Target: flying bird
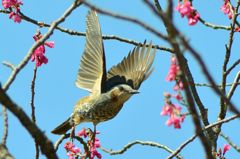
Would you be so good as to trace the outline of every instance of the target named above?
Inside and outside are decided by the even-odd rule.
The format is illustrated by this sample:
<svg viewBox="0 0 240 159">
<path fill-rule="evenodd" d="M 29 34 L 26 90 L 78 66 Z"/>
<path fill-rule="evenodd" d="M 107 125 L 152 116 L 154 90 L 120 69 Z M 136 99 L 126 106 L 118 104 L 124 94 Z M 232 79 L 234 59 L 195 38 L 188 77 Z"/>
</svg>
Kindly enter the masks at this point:
<svg viewBox="0 0 240 159">
<path fill-rule="evenodd" d="M 86 28 L 86 42 L 84 51 L 80 61 L 80 68 L 79 68 L 76 82 L 76 86 L 82 89 L 84 89 L 90 92 L 89 96 L 81 98 L 76 104 L 70 117 L 65 121 L 54 129 L 51 133 L 58 134 L 65 134 L 70 129 L 83 122 L 92 122 L 94 126 L 94 130 L 96 130 L 96 124 L 109 120 L 115 117 L 119 112 L 127 100 L 134 94 L 139 93 L 138 89 L 143 81 L 147 79 L 153 71 L 152 65 L 156 53 L 156 49 L 152 49 L 151 43 L 147 48 L 145 41 L 142 47 L 140 46 L 135 47 L 120 63 L 114 66 L 107 72 L 106 69 L 106 63 L 101 30 L 96 11 L 91 10 L 88 14 L 86 20 L 87 25 Z"/>
</svg>

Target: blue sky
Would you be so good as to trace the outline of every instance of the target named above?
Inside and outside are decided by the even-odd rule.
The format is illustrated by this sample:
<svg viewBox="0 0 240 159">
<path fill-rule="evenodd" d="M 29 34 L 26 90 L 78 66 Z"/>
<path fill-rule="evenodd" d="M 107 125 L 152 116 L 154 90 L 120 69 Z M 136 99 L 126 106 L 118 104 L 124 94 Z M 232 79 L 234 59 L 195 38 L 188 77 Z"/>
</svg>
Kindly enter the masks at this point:
<svg viewBox="0 0 240 159">
<path fill-rule="evenodd" d="M 191 118 L 187 117 L 179 131 L 165 125 L 166 117 L 159 116 L 164 103 L 163 92 L 172 90 L 173 84 L 165 81 L 166 76 L 170 65 L 170 59 L 171 55 L 167 52 L 158 50 L 154 64 L 155 70 L 148 80 L 143 83 L 140 89 L 141 93 L 132 97 L 124 106 L 120 113 L 113 119 L 104 123 L 98 124 L 97 129 L 101 132 L 99 138 L 103 147 L 110 148 L 114 150 L 120 149 L 126 144 L 134 140 L 153 141 L 166 145 L 173 149 L 177 148 L 180 144 L 191 136 L 194 131 L 194 127 Z M 53 128 L 68 117 L 71 113 L 74 105 L 78 99 L 89 93 L 76 87 L 75 83 L 78 67 L 85 43 L 85 37 L 71 36 L 56 30 L 49 40 L 55 42 L 55 49 L 47 49 L 46 55 L 49 61 L 48 65 L 44 65 L 38 69 L 35 92 L 36 92 L 35 100 L 37 124 L 54 143 L 60 137 L 49 133 Z M 224 30 L 215 30 L 207 28 L 200 23 L 192 27 L 187 25 L 187 20 L 181 18 L 179 14 L 175 12 L 174 17 L 175 23 L 187 38 L 191 44 L 201 55 L 213 76 L 216 81 L 220 82 L 222 65 L 225 52 L 225 45 L 228 41 L 228 32 Z M 19 24 L 15 24 L 4 14 L 0 14 L 1 27 L 0 32 L 1 37 L 0 58 L 0 62 L 4 61 L 8 61 L 16 65 L 21 61 L 34 42 L 32 38 L 38 27 L 25 21 Z M 167 44 L 142 28 L 131 23 L 114 19 L 110 17 L 99 15 L 100 24 L 104 35 L 114 35 L 142 42 L 145 40 L 150 41 L 161 46 L 168 46 Z M 162 22 L 157 19 L 142 1 L 137 0 L 125 1 L 99 1 L 95 0 L 91 2 L 103 8 L 134 17 L 136 17 L 160 31 L 165 32 Z M 50 23 L 61 15 L 70 5 L 72 1 L 49 1 L 45 0 L 39 1 L 33 0 L 31 1 L 23 1 L 24 5 L 21 7 L 21 11 L 26 15 L 32 18 L 46 23 Z M 33 141 L 28 133 L 11 113 L 9 113 L 9 134 L 7 144 L 11 153 L 17 158 L 33 158 L 35 154 Z M 30 87 L 33 75 L 33 70 L 35 63 L 29 62 L 25 68 L 18 75 L 15 81 L 8 90 L 8 94 L 30 115 L 31 111 L 30 105 L 31 93 Z M 194 1 L 194 7 L 199 11 L 202 18 L 211 23 L 225 25 L 229 25 L 230 21 L 220 10 L 223 1 L 211 0 L 213 1 Z M 107 65 L 107 69 L 121 61 L 134 47 L 133 45 L 113 40 L 104 40 Z M 100 151 L 104 158 L 111 158 L 116 159 L 123 158 L 127 159 L 136 158 L 164 158 L 169 155 L 163 150 L 155 148 L 136 145 L 121 156 L 112 156 Z M 200 97 L 209 110 L 209 120 L 212 122 L 216 121 L 219 108 L 219 100 L 212 90 L 208 88 L 197 87 Z M 85 18 L 89 8 L 81 6 L 72 13 L 70 17 L 63 23 L 60 26 L 74 30 L 85 32 Z M 198 154 L 198 158 L 204 158 L 203 150 L 198 139 L 182 150 L 182 155 L 187 158 L 192 157 L 192 154 Z M 194 58 L 186 53 L 189 65 L 195 80 L 198 83 L 205 83 L 206 80 Z M 240 140 L 237 136 L 239 128 L 239 121 L 237 120 L 223 126 L 223 132 L 235 141 L 236 144 L 240 145 Z M 0 82 L 4 84 L 12 70 L 0 64 Z M 236 33 L 230 64 L 239 58 L 237 42 L 239 41 L 239 34 Z M 62 144 L 58 151 L 59 158 L 68 158 Z M 233 148 L 227 155 L 228 158 L 237 158 L 239 155 Z M 233 98 L 234 103 L 240 103 L 238 96 L 240 91 L 237 89 Z M 232 82 L 239 68 L 237 67 L 228 79 L 228 82 Z M 91 123 L 78 125 L 77 131 L 84 127 L 92 127 Z M 220 138 L 218 143 L 221 147 L 226 142 Z M 43 27 L 40 31 L 44 34 L 48 29 Z M 2 136 L 2 124 L 0 124 L 0 133 Z M 40 158 L 46 158 L 42 154 Z"/>
</svg>

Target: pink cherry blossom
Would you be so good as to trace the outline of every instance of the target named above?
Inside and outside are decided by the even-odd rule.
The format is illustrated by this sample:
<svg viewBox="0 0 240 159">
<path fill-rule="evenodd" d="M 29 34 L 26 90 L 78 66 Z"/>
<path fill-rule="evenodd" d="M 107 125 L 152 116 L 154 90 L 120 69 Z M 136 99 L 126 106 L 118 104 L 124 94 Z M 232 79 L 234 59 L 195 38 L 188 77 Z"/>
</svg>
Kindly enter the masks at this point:
<svg viewBox="0 0 240 159">
<path fill-rule="evenodd" d="M 184 86 L 183 88 L 183 83 L 181 81 L 177 81 L 173 89 L 174 91 L 183 90 Z"/>
<path fill-rule="evenodd" d="M 44 44 L 50 48 L 54 48 L 54 42 L 52 41 L 47 42 L 49 41 L 45 42 Z"/>
<path fill-rule="evenodd" d="M 181 125 L 180 124 L 184 121 L 185 117 L 185 115 L 181 115 L 181 110 L 182 108 L 178 105 L 170 103 L 166 103 L 162 110 L 161 115 L 165 116 L 169 116 L 169 118 L 166 122 L 166 126 L 167 125 L 169 126 L 174 125 L 174 128 L 179 129 L 181 128 Z"/>
<path fill-rule="evenodd" d="M 182 107 L 181 106 L 174 103 L 173 104 L 172 97 L 176 99 L 178 102 L 183 101 L 183 99 L 181 95 L 181 90 L 183 90 L 183 84 L 181 80 L 180 79 L 181 71 L 179 66 L 178 65 L 177 60 L 175 56 L 172 56 L 171 60 L 171 64 L 166 80 L 172 82 L 170 81 L 175 81 L 176 83 L 174 87 L 173 88 L 174 91 L 178 93 L 174 94 L 170 94 L 169 92 L 166 92 L 164 93 L 165 103 L 160 114 L 160 115 L 165 116 L 169 116 L 169 118 L 166 122 L 166 125 L 170 126 L 172 125 L 175 127 L 173 128 L 179 129 L 181 128 L 181 124 L 184 120 L 185 119 L 185 115 L 182 115 L 181 112 Z"/>
<path fill-rule="evenodd" d="M 166 78 L 166 81 L 171 81 L 176 80 L 176 78 L 179 72 L 180 72 L 180 68 L 177 64 L 176 58 L 174 55 L 171 59 L 171 64 L 168 74 Z"/>
<path fill-rule="evenodd" d="M 183 2 L 185 3 L 183 4 L 178 3 L 178 6 L 176 8 L 177 12 L 178 10 L 179 12 L 180 13 L 182 17 L 187 16 L 189 16 L 193 10 L 193 8 L 190 2 L 189 1 L 185 1 L 187 2 Z"/>
<path fill-rule="evenodd" d="M 9 18 L 14 20 L 14 22 L 19 23 L 21 22 L 20 11 L 20 5 L 24 5 L 23 4 L 21 1 L 17 0 L 2 0 L 2 4 L 5 9 L 11 9 L 11 12 L 9 14 Z"/>
<path fill-rule="evenodd" d="M 224 156 L 226 152 L 230 149 L 230 145 L 226 144 L 224 144 L 223 153 Z"/>
<path fill-rule="evenodd" d="M 95 147 L 91 147 L 90 151 L 91 153 L 91 159 L 94 159 L 96 157 L 99 159 L 103 158 L 102 157 L 102 155 L 97 151 Z"/>
<path fill-rule="evenodd" d="M 31 57 L 31 61 L 35 61 L 36 59 L 36 66 L 38 67 L 42 65 L 43 63 L 46 64 L 48 63 L 48 59 L 47 58 L 44 54 L 45 54 L 45 45 L 51 48 L 55 47 L 54 46 L 54 42 L 45 42 L 45 43 L 37 47 L 34 51 Z M 37 34 L 33 36 L 34 40 L 37 41 L 42 38 L 42 35 L 39 31 Z"/>
<path fill-rule="evenodd" d="M 163 116 L 167 115 L 171 115 L 173 111 L 173 107 L 169 104 L 166 103 L 163 108 L 160 114 Z"/>
<path fill-rule="evenodd" d="M 191 25 L 195 25 L 198 21 L 200 17 L 200 14 L 198 13 L 194 13 L 194 15 L 188 17 L 188 24 Z"/>
<path fill-rule="evenodd" d="M 78 136 L 82 137 L 83 136 L 85 138 L 89 137 L 91 139 L 87 141 L 89 142 L 88 143 L 91 156 L 90 159 L 94 159 L 95 157 L 99 159 L 103 158 L 102 157 L 101 154 L 97 151 L 98 147 L 99 149 L 101 145 L 100 146 L 100 141 L 96 136 L 97 134 L 101 134 L 99 133 L 101 132 L 97 131 L 96 130 L 95 139 L 93 142 L 92 139 L 91 135 L 88 135 L 87 131 L 84 127 L 82 130 L 78 132 Z"/>
<path fill-rule="evenodd" d="M 100 146 L 100 142 L 98 138 L 95 138 L 95 140 L 92 144 L 91 142 L 90 149 L 91 155 L 91 159 L 94 159 L 96 157 L 99 159 L 103 158 L 102 157 L 101 155 L 97 150 L 97 148 L 100 148 L 101 144 Z"/>
<path fill-rule="evenodd" d="M 74 147 L 70 150 L 75 154 L 80 153 L 80 148 L 76 147 Z"/>
<path fill-rule="evenodd" d="M 67 150 L 65 151 L 70 151 L 71 149 L 75 147 L 75 145 L 71 142 L 69 141 L 65 143 L 64 148 Z"/>
<path fill-rule="evenodd" d="M 170 126 L 173 125 L 174 125 L 174 128 L 179 129 L 181 128 L 181 125 L 180 124 L 184 121 L 185 117 L 184 115 L 182 116 L 177 116 L 174 114 L 173 113 L 167 121 L 166 120 L 166 125 Z"/>
<path fill-rule="evenodd" d="M 174 95 L 172 96 L 174 97 L 179 101 L 183 100 L 182 99 L 182 96 L 179 94 Z"/>
<path fill-rule="evenodd" d="M 235 32 L 240 32 L 240 27 L 238 26 L 235 28 Z"/>
<path fill-rule="evenodd" d="M 100 144 L 100 140 L 97 138 L 95 138 L 94 146 L 95 148 L 99 148 L 101 145 Z"/>
<path fill-rule="evenodd" d="M 68 155 L 69 159 L 75 159 L 75 158 L 80 152 L 80 148 L 76 147 L 72 142 L 68 141 L 69 142 L 65 143 L 64 148 L 65 148 L 67 152 L 67 157 Z"/>
<path fill-rule="evenodd" d="M 87 130 L 83 128 L 82 130 L 78 132 L 78 136 L 81 136 L 79 137 L 84 136 L 85 139 L 88 135 L 86 131 Z"/>
<path fill-rule="evenodd" d="M 191 25 L 195 25 L 198 21 L 200 17 L 200 14 L 196 11 L 195 10 L 192 6 L 192 4 L 188 1 L 184 1 L 184 3 L 182 4 L 179 2 L 176 8 L 176 10 L 180 13 L 181 17 L 187 17 L 188 21 L 188 24 Z"/>
<path fill-rule="evenodd" d="M 232 19 L 233 13 L 233 8 L 230 2 L 230 0 L 225 0 L 223 6 L 222 5 L 221 10 L 224 14 L 228 15 L 228 18 L 231 19 Z"/>
</svg>

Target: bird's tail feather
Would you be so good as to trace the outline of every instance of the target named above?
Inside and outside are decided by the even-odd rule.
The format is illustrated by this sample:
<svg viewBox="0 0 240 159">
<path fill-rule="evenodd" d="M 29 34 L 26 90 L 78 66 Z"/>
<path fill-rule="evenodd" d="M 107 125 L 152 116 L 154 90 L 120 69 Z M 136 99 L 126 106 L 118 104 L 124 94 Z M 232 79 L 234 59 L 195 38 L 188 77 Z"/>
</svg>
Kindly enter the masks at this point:
<svg viewBox="0 0 240 159">
<path fill-rule="evenodd" d="M 70 129 L 72 128 L 72 124 L 71 123 L 70 118 L 69 118 L 61 124 L 51 131 L 51 133 L 56 134 L 60 134 L 58 135 L 64 134 Z"/>
</svg>

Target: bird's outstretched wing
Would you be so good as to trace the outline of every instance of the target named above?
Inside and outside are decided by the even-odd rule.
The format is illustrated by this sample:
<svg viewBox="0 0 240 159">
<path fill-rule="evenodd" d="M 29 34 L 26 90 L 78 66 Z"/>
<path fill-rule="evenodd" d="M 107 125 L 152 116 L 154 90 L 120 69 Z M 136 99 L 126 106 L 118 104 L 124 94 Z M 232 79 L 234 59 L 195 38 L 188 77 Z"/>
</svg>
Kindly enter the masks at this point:
<svg viewBox="0 0 240 159">
<path fill-rule="evenodd" d="M 93 94 L 99 94 L 102 92 L 106 78 L 106 72 L 105 59 L 104 48 L 102 38 L 101 30 L 96 11 L 90 11 L 87 16 L 86 21 L 87 24 L 86 29 L 86 40 L 85 49 L 82 56 L 80 63 L 80 68 L 79 68 L 76 82 L 76 86 L 83 89 L 87 90 Z"/>
<path fill-rule="evenodd" d="M 145 42 L 142 47 L 138 46 L 134 48 L 134 50 L 129 53 L 128 56 L 123 59 L 118 65 L 114 66 L 108 71 L 106 84 L 107 88 L 106 89 L 108 90 L 115 86 L 119 84 L 127 84 L 131 86 L 132 88 L 137 90 L 140 86 L 143 81 L 147 79 L 152 72 L 153 70 L 152 65 L 156 53 L 156 49 L 152 49 L 152 44 L 151 44 L 147 47 Z"/>
</svg>

